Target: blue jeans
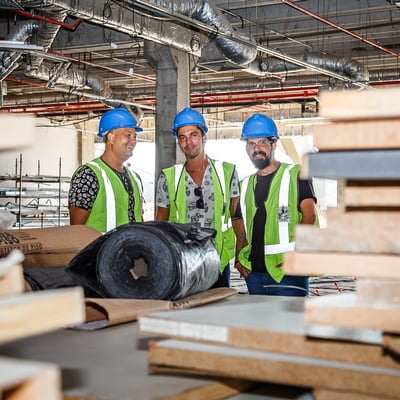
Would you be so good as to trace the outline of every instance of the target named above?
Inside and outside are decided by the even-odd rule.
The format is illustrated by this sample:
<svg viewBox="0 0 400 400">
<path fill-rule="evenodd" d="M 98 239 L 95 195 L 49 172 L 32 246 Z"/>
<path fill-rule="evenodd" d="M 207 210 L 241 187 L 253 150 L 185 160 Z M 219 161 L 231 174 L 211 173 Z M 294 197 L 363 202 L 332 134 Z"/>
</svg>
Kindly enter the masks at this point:
<svg viewBox="0 0 400 400">
<path fill-rule="evenodd" d="M 218 279 L 214 284 L 212 287 L 212 288 L 223 287 L 229 287 L 230 285 L 230 264 L 228 263 L 225 267 L 222 273 L 220 272 Z"/>
<path fill-rule="evenodd" d="M 280 296 L 290 296 L 303 297 L 307 296 L 309 288 L 308 278 L 303 276 L 285 275 L 281 282 L 277 283 L 268 273 L 255 272 L 251 272 L 245 279 L 249 294 L 273 295 Z"/>
</svg>

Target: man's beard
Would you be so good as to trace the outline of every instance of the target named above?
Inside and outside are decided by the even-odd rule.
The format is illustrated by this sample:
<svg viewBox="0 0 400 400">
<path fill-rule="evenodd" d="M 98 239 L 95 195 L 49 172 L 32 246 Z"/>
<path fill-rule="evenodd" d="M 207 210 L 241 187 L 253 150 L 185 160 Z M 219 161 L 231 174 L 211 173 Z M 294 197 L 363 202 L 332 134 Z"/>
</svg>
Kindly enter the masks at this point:
<svg viewBox="0 0 400 400">
<path fill-rule="evenodd" d="M 251 160 L 256 169 L 261 170 L 262 170 L 270 165 L 271 161 L 271 154 L 268 158 L 265 152 L 256 152 L 254 154 L 253 152 L 252 158 Z M 258 158 L 254 159 L 253 157 L 257 156 L 255 155 L 262 155 L 266 157 L 264 159 Z"/>
</svg>

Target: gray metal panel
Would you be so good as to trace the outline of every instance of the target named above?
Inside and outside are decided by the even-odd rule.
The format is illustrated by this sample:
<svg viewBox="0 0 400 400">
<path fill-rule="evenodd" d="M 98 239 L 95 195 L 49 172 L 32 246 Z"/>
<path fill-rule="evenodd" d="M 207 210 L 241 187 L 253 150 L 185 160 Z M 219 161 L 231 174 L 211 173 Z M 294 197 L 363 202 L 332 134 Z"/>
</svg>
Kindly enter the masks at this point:
<svg viewBox="0 0 400 400">
<path fill-rule="evenodd" d="M 370 180 L 375 179 L 400 179 L 400 149 L 391 149 L 387 150 L 371 150 L 349 151 L 324 151 L 317 153 L 309 154 L 309 168 L 308 175 L 311 177 L 316 177 L 334 179 L 366 179 Z"/>
</svg>

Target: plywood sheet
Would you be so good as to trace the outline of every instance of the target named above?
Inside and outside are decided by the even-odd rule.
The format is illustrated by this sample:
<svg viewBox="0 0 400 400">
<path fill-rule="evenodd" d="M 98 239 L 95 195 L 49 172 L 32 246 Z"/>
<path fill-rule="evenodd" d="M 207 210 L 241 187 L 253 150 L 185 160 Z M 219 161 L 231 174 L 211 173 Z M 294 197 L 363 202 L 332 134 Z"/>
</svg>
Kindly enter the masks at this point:
<svg viewBox="0 0 400 400">
<path fill-rule="evenodd" d="M 59 369 L 55 364 L 14 359 L 5 357 L 0 357 L 0 391 L 3 400 L 61 400 L 61 375 Z"/>
<path fill-rule="evenodd" d="M 328 324 L 341 327 L 348 327 L 376 329 L 396 333 L 400 333 L 400 304 L 387 301 L 359 298 L 356 293 L 342 293 L 344 294 L 329 295 L 318 297 L 308 298 L 305 304 L 305 322 L 312 324 Z"/>
<path fill-rule="evenodd" d="M 395 118 L 391 119 L 384 119 L 341 121 L 330 122 L 324 125 L 313 125 L 311 133 L 314 139 L 314 144 L 320 151 L 329 150 L 345 150 L 366 149 L 389 148 L 400 148 L 400 118 Z"/>
<path fill-rule="evenodd" d="M 344 205 L 347 207 L 395 207 L 400 208 L 400 185 L 398 181 L 397 181 L 391 186 L 362 186 L 358 187 L 354 186 L 344 188 Z"/>
<path fill-rule="evenodd" d="M 319 251 L 324 252 L 332 252 L 369 253 L 373 253 L 400 254 L 400 242 L 398 239 L 400 236 L 400 226 L 383 226 L 378 224 L 373 227 L 366 218 L 365 224 L 359 225 L 348 223 L 344 223 L 340 226 L 337 222 L 331 226 L 328 221 L 327 228 L 321 229 L 312 225 L 298 225 L 296 228 L 296 251 L 301 252 L 315 252 Z M 371 234 L 372 230 L 375 233 Z"/>
<path fill-rule="evenodd" d="M 180 367 L 207 372 L 211 375 L 217 375 L 240 379 L 249 379 L 259 381 L 310 387 L 322 387 L 335 390 L 351 391 L 379 396 L 400 397 L 400 388 L 398 384 L 400 377 L 400 370 L 387 368 L 373 367 L 367 367 L 363 365 L 318 359 L 311 357 L 307 357 L 255 350 L 251 350 L 211 344 L 184 341 L 171 339 L 152 343 L 149 352 L 149 364 Z"/>
<path fill-rule="evenodd" d="M 395 87 L 389 88 L 376 88 L 372 90 L 362 90 L 326 91 L 322 91 L 319 95 L 319 116 L 334 120 L 376 119 L 397 118 L 400 114 L 400 107 L 398 100 L 400 93 L 399 88 Z"/>
<path fill-rule="evenodd" d="M 84 297 L 82 287 L 74 287 L 76 288 L 60 289 L 28 293 L 0 298 L 0 343 L 38 334 L 66 327 L 83 321 L 85 317 L 84 308 Z"/>
<path fill-rule="evenodd" d="M 304 298 L 265 296 L 265 301 L 242 304 L 213 306 L 212 308 L 205 307 L 191 310 L 173 311 L 166 313 L 150 313 L 139 317 L 138 321 L 140 333 L 156 336 L 164 336 L 187 340 L 192 340 L 257 350 L 280 352 L 291 354 L 361 363 L 371 365 L 379 365 L 394 368 L 400 368 L 400 364 L 390 356 L 382 352 L 382 336 L 375 333 L 369 343 L 363 343 L 365 332 L 357 332 L 353 337 L 352 341 L 345 340 L 341 335 L 338 340 L 332 340 L 333 336 L 325 335 L 329 340 L 307 336 L 309 329 L 304 319 Z M 322 330 L 318 329 L 313 331 L 319 334 Z"/>
<path fill-rule="evenodd" d="M 400 270 L 399 265 L 400 259 L 399 255 L 353 253 L 318 252 L 295 251 L 286 253 L 283 266 L 285 273 L 295 275 L 304 275 L 317 276 L 321 275 L 340 276 L 354 276 L 372 278 L 391 278 L 400 279 Z"/>
</svg>

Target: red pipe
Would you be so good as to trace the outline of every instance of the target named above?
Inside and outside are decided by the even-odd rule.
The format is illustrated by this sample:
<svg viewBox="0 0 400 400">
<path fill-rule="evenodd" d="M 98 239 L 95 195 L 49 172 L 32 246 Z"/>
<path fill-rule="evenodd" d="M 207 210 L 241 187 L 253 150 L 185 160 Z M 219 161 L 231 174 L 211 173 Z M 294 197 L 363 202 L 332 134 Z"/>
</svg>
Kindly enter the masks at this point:
<svg viewBox="0 0 400 400">
<path fill-rule="evenodd" d="M 368 44 L 394 56 L 400 57 L 400 54 L 391 50 L 372 41 L 345 28 L 344 28 L 337 24 L 324 18 L 317 14 L 311 11 L 306 9 L 299 5 L 289 0 L 282 0 L 282 2 L 287 4 L 292 7 L 306 14 L 311 16 L 316 19 L 333 27 Z"/>
<path fill-rule="evenodd" d="M 49 18 L 37 15 L 20 10 L 11 10 L 18 14 L 26 17 L 35 19 L 53 24 L 58 25 L 66 29 L 73 31 L 78 27 L 82 20 L 80 18 L 76 21 L 74 25 L 70 25 L 66 24 L 63 22 Z"/>
</svg>

